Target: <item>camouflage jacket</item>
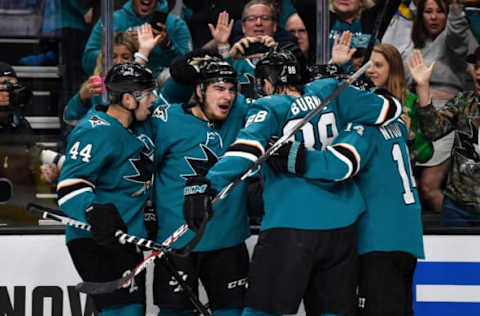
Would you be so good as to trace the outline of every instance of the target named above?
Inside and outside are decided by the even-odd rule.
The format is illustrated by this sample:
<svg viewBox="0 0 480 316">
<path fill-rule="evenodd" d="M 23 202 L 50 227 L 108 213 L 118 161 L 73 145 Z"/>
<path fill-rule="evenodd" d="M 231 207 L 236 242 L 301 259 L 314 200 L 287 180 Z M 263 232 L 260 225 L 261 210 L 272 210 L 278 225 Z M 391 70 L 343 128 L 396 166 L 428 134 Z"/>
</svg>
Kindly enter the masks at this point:
<svg viewBox="0 0 480 316">
<path fill-rule="evenodd" d="M 480 142 L 478 130 L 480 123 L 480 95 L 473 91 L 466 91 L 459 94 L 447 102 L 445 106 L 440 110 L 436 110 L 431 104 L 425 107 L 418 107 L 418 118 L 420 127 L 426 138 L 433 140 L 437 139 L 455 130 L 455 140 L 452 150 L 450 170 L 445 191 L 445 195 L 463 207 L 473 209 L 480 214 Z"/>
</svg>

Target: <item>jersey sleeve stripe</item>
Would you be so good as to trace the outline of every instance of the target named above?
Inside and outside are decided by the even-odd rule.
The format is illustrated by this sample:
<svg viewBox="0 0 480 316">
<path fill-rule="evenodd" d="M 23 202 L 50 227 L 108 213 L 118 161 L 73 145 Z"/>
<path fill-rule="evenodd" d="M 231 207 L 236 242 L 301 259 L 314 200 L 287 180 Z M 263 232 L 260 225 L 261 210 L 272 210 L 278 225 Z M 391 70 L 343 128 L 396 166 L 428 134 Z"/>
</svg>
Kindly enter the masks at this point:
<svg viewBox="0 0 480 316">
<path fill-rule="evenodd" d="M 387 125 L 400 116 L 402 109 L 402 107 L 400 103 L 397 99 L 388 97 L 387 98 L 381 95 L 378 96 L 384 100 L 384 104 L 383 106 L 380 114 L 377 119 L 376 124 L 385 126 L 386 125 Z"/>
<path fill-rule="evenodd" d="M 259 142 L 248 140 L 238 140 L 230 146 L 224 156 L 236 156 L 244 158 L 249 160 L 254 161 L 260 157 L 264 153 L 264 149 Z"/>
<path fill-rule="evenodd" d="M 60 182 L 57 186 L 58 202 L 59 206 L 62 206 L 62 204 L 74 197 L 85 192 L 95 192 L 95 186 L 88 181 L 81 179 L 67 179 Z"/>
<path fill-rule="evenodd" d="M 66 194 L 61 197 L 60 198 L 60 193 L 59 195 L 58 204 L 60 207 L 66 202 L 74 197 L 79 195 L 85 192 L 93 192 L 92 188 L 86 187 L 75 191 L 68 194 Z"/>
<path fill-rule="evenodd" d="M 256 161 L 258 157 L 254 155 L 245 152 L 237 151 L 230 151 L 224 154 L 226 155 L 223 156 L 232 156 L 239 157 L 250 160 L 250 161 L 254 162 Z"/>
<path fill-rule="evenodd" d="M 348 168 L 348 172 L 346 174 L 343 178 L 339 179 L 339 181 L 352 177 L 358 173 L 360 165 L 360 157 L 358 153 L 354 147 L 348 144 L 339 143 L 341 144 L 336 144 L 332 146 L 327 147 L 335 156 L 346 164 Z"/>
<path fill-rule="evenodd" d="M 75 185 L 81 182 L 95 189 L 95 185 L 87 180 L 81 179 L 75 178 L 77 179 L 67 179 L 60 181 L 57 185 L 57 191 L 58 191 L 63 188 L 66 187 L 70 186 Z"/>
</svg>

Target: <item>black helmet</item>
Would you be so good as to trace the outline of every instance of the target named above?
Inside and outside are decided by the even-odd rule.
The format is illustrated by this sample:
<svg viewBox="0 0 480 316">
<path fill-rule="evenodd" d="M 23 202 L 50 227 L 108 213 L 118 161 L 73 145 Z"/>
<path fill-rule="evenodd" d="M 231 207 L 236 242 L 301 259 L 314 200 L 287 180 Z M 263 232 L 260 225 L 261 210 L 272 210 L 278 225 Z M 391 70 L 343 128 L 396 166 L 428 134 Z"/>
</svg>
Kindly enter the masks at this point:
<svg viewBox="0 0 480 316">
<path fill-rule="evenodd" d="M 135 91 L 141 91 L 155 89 L 155 82 L 151 70 L 140 64 L 135 62 L 129 63 L 122 63 L 114 65 L 108 72 L 105 81 L 106 88 L 111 95 L 120 95 L 124 93 L 131 93 Z"/>
<path fill-rule="evenodd" d="M 297 60 L 291 51 L 280 49 L 273 49 L 260 59 L 256 65 L 255 74 L 255 78 L 258 86 L 263 87 L 264 79 L 269 79 L 276 91 L 279 85 L 299 85 L 303 84 L 302 79 L 301 70 Z"/>
<path fill-rule="evenodd" d="M 218 61 L 214 60 L 215 61 L 209 61 L 203 64 L 200 69 L 200 77 L 199 82 L 206 84 L 218 82 L 229 82 L 236 86 L 238 81 L 236 72 L 233 68 L 231 64 L 227 62 L 219 60 Z"/>
</svg>

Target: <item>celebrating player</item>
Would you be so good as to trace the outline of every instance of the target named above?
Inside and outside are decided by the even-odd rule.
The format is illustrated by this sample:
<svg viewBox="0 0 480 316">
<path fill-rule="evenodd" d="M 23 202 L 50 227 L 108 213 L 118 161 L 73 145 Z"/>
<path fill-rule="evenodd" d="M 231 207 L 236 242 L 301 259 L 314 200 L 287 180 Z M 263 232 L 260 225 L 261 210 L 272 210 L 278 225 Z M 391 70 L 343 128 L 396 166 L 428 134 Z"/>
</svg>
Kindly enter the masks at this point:
<svg viewBox="0 0 480 316">
<path fill-rule="evenodd" d="M 230 64 L 211 54 L 210 56 L 186 58 L 186 62 L 174 63 L 172 73 L 187 72 L 199 79 L 195 87 L 195 102 L 191 104 L 160 104 L 155 110 L 152 117 L 155 133 L 156 150 L 155 155 L 156 169 L 154 201 L 157 212 L 158 229 L 157 240 L 163 240 L 178 227 L 186 222 L 191 230 L 197 231 L 205 219 L 203 214 L 199 214 L 190 209 L 182 209 L 184 186 L 200 182 L 209 170 L 225 152 L 243 125 L 247 107 L 244 96 L 237 95 L 237 75 Z M 236 316 L 242 313 L 249 259 L 244 240 L 250 235 L 247 217 L 246 185 L 241 184 L 232 194 L 231 199 L 218 204 L 212 209 L 215 215 L 207 225 L 202 238 L 192 253 L 186 257 L 172 256 L 171 258 L 179 270 L 185 282 L 197 291 L 199 278 L 206 289 L 210 307 L 215 315 Z M 154 303 L 160 307 L 160 315 L 176 315 L 193 314 L 193 307 L 181 287 L 170 275 L 163 265 L 157 265 L 155 269 L 154 292 Z M 171 246 L 178 248 L 184 246 L 193 236 L 192 232 L 188 232 Z M 185 67 L 189 69 L 176 69 Z"/>
<path fill-rule="evenodd" d="M 113 66 L 107 75 L 105 82 L 111 104 L 105 109 L 97 108 L 89 112 L 78 124 L 69 136 L 65 162 L 62 169 L 57 187 L 59 207 L 72 218 L 91 223 L 91 233 L 70 227 L 66 228 L 67 247 L 77 270 L 84 281 L 102 282 L 117 279 L 143 259 L 142 253 L 137 251 L 136 246 L 120 245 L 113 236 L 118 229 L 140 237 L 146 237 L 143 213 L 144 204 L 149 194 L 153 180 L 153 143 L 149 137 L 138 130 L 136 136 L 130 129 L 137 122 L 146 120 L 150 115 L 150 108 L 155 97 L 153 91 L 155 85 L 151 71 L 138 63 L 124 63 Z M 144 278 L 139 278 L 138 282 L 132 281 L 129 286 L 109 294 L 93 295 L 94 303 L 101 316 L 145 315 L 145 291 Z"/>
<path fill-rule="evenodd" d="M 312 314 L 332 313 L 337 314 L 347 314 L 355 311 L 356 266 L 357 262 L 355 221 L 364 209 L 363 200 L 356 186 L 350 181 L 337 183 L 306 179 L 285 174 L 278 174 L 266 165 L 261 165 L 265 183 L 264 191 L 265 215 L 262 221 L 259 239 L 255 249 L 249 273 L 249 283 L 243 315 L 295 314 L 303 297 L 307 313 Z M 203 188 L 194 194 L 185 196 L 184 209 L 194 209 L 201 215 L 212 199 L 212 192 L 219 191 L 244 171 L 260 156 L 265 152 L 265 147 L 271 136 L 281 136 L 289 131 L 300 120 L 316 107 L 340 85 L 335 79 L 319 80 L 302 87 L 302 80 L 296 58 L 288 51 L 272 51 L 257 63 L 255 74 L 257 82 L 267 97 L 258 99 L 250 106 L 246 124 L 224 156 L 209 172 L 204 182 L 185 187 L 187 193 L 196 188 Z M 324 149 L 338 134 L 347 121 L 361 121 L 376 124 L 386 124 L 400 115 L 401 107 L 396 101 L 348 86 L 344 92 L 295 134 L 309 148 Z M 292 161 L 290 167 L 301 170 L 301 166 Z"/>
<path fill-rule="evenodd" d="M 354 178 L 367 205 L 366 211 L 358 221 L 358 249 L 360 266 L 359 281 L 359 315 L 402 315 L 413 314 L 412 284 L 417 258 L 424 258 L 421 208 L 409 158 L 406 142 L 408 132 L 403 122 L 399 120 L 386 126 L 379 127 L 351 124 L 324 150 L 307 151 L 303 149 L 295 151 L 303 155 L 295 154 L 291 149 L 304 146 L 296 142 L 290 142 L 283 146 L 268 161 L 271 167 L 278 172 L 289 172 L 288 161 L 294 159 L 299 164 L 305 166 L 305 172 L 299 175 L 309 179 L 317 179 L 333 181 Z"/>
</svg>

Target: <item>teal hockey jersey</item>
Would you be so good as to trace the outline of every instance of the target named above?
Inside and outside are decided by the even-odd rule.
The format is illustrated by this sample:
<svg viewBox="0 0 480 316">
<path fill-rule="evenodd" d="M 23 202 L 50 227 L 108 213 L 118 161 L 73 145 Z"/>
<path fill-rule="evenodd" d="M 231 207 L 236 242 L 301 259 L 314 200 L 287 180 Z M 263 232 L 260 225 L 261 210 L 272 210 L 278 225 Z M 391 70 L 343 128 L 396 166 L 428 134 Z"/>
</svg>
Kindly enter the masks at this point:
<svg viewBox="0 0 480 316">
<path fill-rule="evenodd" d="M 363 200 L 358 189 L 352 181 L 335 182 L 302 178 L 287 174 L 277 174 L 266 164 L 262 164 L 262 173 L 265 182 L 264 197 L 265 214 L 261 226 L 262 230 L 279 227 L 302 229 L 331 229 L 345 227 L 353 223 L 365 208 Z M 265 151 L 265 147 L 271 136 L 281 136 L 285 134 L 312 110 L 321 105 L 321 101 L 329 96 L 341 83 L 332 78 L 312 82 L 305 86 L 304 95 L 298 98 L 288 95 L 275 95 L 258 99 L 249 107 L 247 123 L 225 155 L 208 173 L 213 189 L 220 190 L 243 172 Z M 339 96 L 295 133 L 294 137 L 305 142 L 306 147 L 314 149 L 324 149 L 334 140 L 347 122 L 352 121 L 376 124 L 386 124 L 400 115 L 402 106 L 397 102 L 390 102 L 375 94 L 352 87 L 347 87 Z"/>
<path fill-rule="evenodd" d="M 367 206 L 366 211 L 360 218 L 358 224 L 358 250 L 360 254 L 376 251 L 401 251 L 408 252 L 418 258 L 424 258 L 422 222 L 421 217 L 421 207 L 409 158 L 408 148 L 406 142 L 408 135 L 407 127 L 399 120 L 386 126 L 379 127 L 351 124 L 339 135 L 332 145 L 323 151 L 307 151 L 307 171 L 303 176 L 310 179 L 341 180 L 353 177 L 358 186 Z"/>
<path fill-rule="evenodd" d="M 206 175 L 210 167 L 216 163 L 234 140 L 245 121 L 247 106 L 244 96 L 238 95 L 226 120 L 219 123 L 210 123 L 202 120 L 189 113 L 188 109 L 180 104 L 171 104 L 165 103 L 158 106 L 152 114 L 152 120 L 155 133 L 154 141 L 156 145 L 155 161 L 156 165 L 156 170 L 154 194 L 154 202 L 157 212 L 158 236 L 157 241 L 161 242 L 173 233 L 177 228 L 185 223 L 183 216 L 184 188 L 186 179 L 195 175 Z M 214 215 L 207 225 L 204 234 L 194 251 L 206 251 L 225 248 L 239 244 L 250 235 L 247 214 L 247 194 L 246 185 L 242 184 L 233 191 L 231 199 L 223 201 L 213 207 Z M 174 243 L 173 247 L 178 248 L 182 247 L 191 240 L 194 234 L 190 230 Z"/>
<path fill-rule="evenodd" d="M 122 126 L 118 121 L 104 112 L 92 109 L 77 125 L 69 135 L 64 164 L 62 168 L 57 187 L 58 203 L 62 210 L 70 217 L 86 222 L 85 211 L 92 203 L 113 203 L 124 221 L 128 228 L 128 233 L 140 237 L 146 237 L 146 230 L 144 224 L 144 204 L 146 200 L 150 196 L 153 183 L 153 165 L 154 145 L 150 137 L 137 130 L 138 136 Z M 90 233 L 75 228 L 67 227 L 66 236 L 67 242 L 76 238 L 91 237 Z"/>
</svg>

